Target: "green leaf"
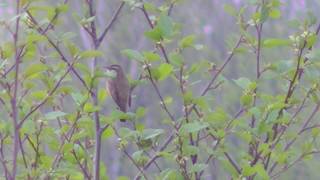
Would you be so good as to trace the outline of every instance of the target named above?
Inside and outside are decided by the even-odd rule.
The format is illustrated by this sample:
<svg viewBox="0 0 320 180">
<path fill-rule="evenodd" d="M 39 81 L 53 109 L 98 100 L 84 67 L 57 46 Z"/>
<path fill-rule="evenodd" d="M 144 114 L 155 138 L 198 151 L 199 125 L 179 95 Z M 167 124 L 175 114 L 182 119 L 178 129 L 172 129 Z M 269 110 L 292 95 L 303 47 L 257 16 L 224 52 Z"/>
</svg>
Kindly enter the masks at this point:
<svg viewBox="0 0 320 180">
<path fill-rule="evenodd" d="M 242 175 L 245 177 L 251 176 L 251 175 L 255 174 L 255 168 L 250 166 L 251 165 L 246 164 L 246 166 L 245 164 L 243 168 L 242 166 Z"/>
<path fill-rule="evenodd" d="M 270 8 L 268 7 L 264 4 L 263 5 L 261 9 L 260 17 L 259 20 L 260 18 L 260 23 L 263 23 L 268 19 L 269 15 Z"/>
<path fill-rule="evenodd" d="M 211 123 L 218 125 L 220 125 L 224 123 L 228 118 L 228 116 L 226 112 L 221 108 L 217 108 L 215 112 L 208 113 L 206 117 L 205 116 L 205 120 L 206 120 Z"/>
<path fill-rule="evenodd" d="M 36 100 L 40 100 L 44 99 L 47 95 L 47 91 L 43 90 L 40 90 L 36 91 L 32 91 L 31 96 L 35 98 Z"/>
<path fill-rule="evenodd" d="M 104 140 L 109 138 L 113 136 L 114 134 L 114 130 L 113 129 L 109 127 L 109 128 L 106 129 L 102 134 L 102 139 Z"/>
<path fill-rule="evenodd" d="M 125 176 L 121 176 L 117 177 L 117 180 L 130 180 L 129 177 Z"/>
<path fill-rule="evenodd" d="M 207 102 L 207 98 L 203 96 L 201 96 L 193 99 L 194 103 L 200 107 L 202 109 L 207 109 L 209 106 Z"/>
<path fill-rule="evenodd" d="M 132 117 L 130 115 L 118 110 L 113 110 L 110 116 L 111 119 L 114 120 L 124 119 L 128 120 Z"/>
<path fill-rule="evenodd" d="M 169 54 L 169 59 L 172 64 L 179 67 L 183 64 L 183 57 L 180 53 L 176 52 L 173 52 Z"/>
<path fill-rule="evenodd" d="M 31 34 L 31 33 L 27 35 L 27 42 L 30 43 L 36 43 L 37 42 L 46 40 L 45 36 L 38 34 Z"/>
<path fill-rule="evenodd" d="M 100 103 L 103 103 L 108 95 L 106 89 L 102 88 L 104 89 L 99 89 L 98 94 L 98 99 Z"/>
<path fill-rule="evenodd" d="M 65 41 L 65 45 L 70 53 L 73 57 L 80 51 L 78 47 L 73 43 L 69 41 Z"/>
<path fill-rule="evenodd" d="M 319 136 L 320 132 L 320 128 L 314 128 L 311 130 L 311 134 L 314 138 L 318 136 Z"/>
<path fill-rule="evenodd" d="M 152 139 L 164 133 L 164 130 L 162 129 L 145 129 L 142 134 L 142 138 L 143 140 Z"/>
<path fill-rule="evenodd" d="M 126 50 L 122 50 L 121 53 L 126 56 L 129 58 L 127 59 L 134 60 L 141 62 L 144 62 L 144 58 L 140 53 L 140 52 L 130 49 L 124 49 Z"/>
<path fill-rule="evenodd" d="M 53 111 L 45 114 L 45 119 L 50 120 L 55 119 L 59 117 L 62 117 L 66 115 L 66 113 L 61 111 Z"/>
<path fill-rule="evenodd" d="M 95 20 L 95 16 L 91 16 L 93 17 L 85 18 L 81 19 L 80 23 L 81 25 L 85 25 L 94 21 Z"/>
<path fill-rule="evenodd" d="M 83 107 L 84 111 L 85 112 L 90 113 L 95 112 L 100 110 L 101 109 L 97 106 L 94 106 L 94 105 L 88 102 L 84 105 L 84 109 Z"/>
<path fill-rule="evenodd" d="M 226 134 L 226 133 L 224 129 L 219 129 L 216 131 L 211 131 L 214 136 L 220 139 L 224 138 Z"/>
<path fill-rule="evenodd" d="M 171 74 L 173 70 L 173 66 L 169 64 L 165 63 L 161 64 L 157 69 L 157 70 L 159 74 L 159 78 L 158 78 L 160 81 L 165 79 Z"/>
<path fill-rule="evenodd" d="M 143 107 L 139 107 L 136 111 L 136 118 L 139 119 L 143 117 L 144 115 L 145 117 L 146 109 Z"/>
<path fill-rule="evenodd" d="M 63 33 L 60 38 L 64 40 L 69 40 L 74 38 L 78 35 L 76 33 L 72 32 L 65 32 L 67 33 Z"/>
<path fill-rule="evenodd" d="M 224 7 L 224 11 L 230 15 L 232 16 L 236 16 L 237 14 L 237 12 L 235 8 L 233 8 L 235 7 L 229 4 L 225 4 Z"/>
<path fill-rule="evenodd" d="M 279 47 L 284 46 L 289 46 L 291 43 L 291 41 L 287 39 L 283 39 L 269 38 L 271 39 L 267 39 L 263 41 L 263 46 L 267 48 Z"/>
<path fill-rule="evenodd" d="M 250 132 L 248 131 L 242 131 L 240 132 L 241 131 L 237 132 L 237 135 L 243 140 L 247 143 L 250 143 L 252 139 L 252 136 Z"/>
<path fill-rule="evenodd" d="M 168 37 L 172 35 L 173 33 L 173 27 L 174 27 L 172 19 L 169 16 L 162 14 L 159 19 L 157 26 L 159 29 L 161 33 L 162 37 Z"/>
<path fill-rule="evenodd" d="M 281 11 L 278 9 L 273 9 L 269 12 L 269 16 L 273 19 L 277 19 L 281 17 Z"/>
<path fill-rule="evenodd" d="M 158 12 L 158 8 L 153 4 L 149 2 L 144 2 L 144 4 L 143 5 L 146 10 L 146 11 L 151 12 Z"/>
<path fill-rule="evenodd" d="M 69 10 L 69 6 L 65 4 L 59 4 L 61 5 L 57 6 L 57 11 L 60 13 L 64 13 L 68 11 Z"/>
<path fill-rule="evenodd" d="M 250 94 L 245 94 L 241 96 L 240 101 L 243 106 L 248 107 L 252 104 L 253 100 L 253 96 Z"/>
<path fill-rule="evenodd" d="M 191 173 L 200 172 L 206 169 L 208 166 L 207 164 L 197 163 L 195 164 L 191 167 Z"/>
<path fill-rule="evenodd" d="M 170 96 L 166 96 L 164 99 L 164 103 L 167 105 L 169 105 L 173 102 L 173 98 Z"/>
<path fill-rule="evenodd" d="M 172 169 L 167 169 L 163 171 L 162 170 L 160 177 L 157 179 L 155 180 L 184 180 L 184 178 L 178 170 Z"/>
<path fill-rule="evenodd" d="M 246 89 L 250 86 L 251 82 L 248 78 L 240 77 L 242 78 L 236 79 L 238 80 L 233 80 L 237 85 L 243 89 Z"/>
<path fill-rule="evenodd" d="M 150 52 L 143 52 L 143 55 L 147 61 L 152 62 L 160 60 L 161 57 L 156 53 Z"/>
<path fill-rule="evenodd" d="M 192 47 L 194 43 L 195 37 L 195 35 L 190 35 L 185 37 L 179 42 L 180 49 L 181 48 L 185 48 Z"/>
<path fill-rule="evenodd" d="M 264 180 L 269 180 L 270 178 L 267 171 L 265 170 L 264 165 L 263 165 L 260 163 L 259 163 L 255 165 L 255 168 L 256 172 L 258 175 L 259 176 Z"/>
<path fill-rule="evenodd" d="M 148 157 L 145 156 L 143 151 L 137 151 L 133 153 L 132 156 L 132 157 L 139 166 L 143 166 L 148 160 Z"/>
<path fill-rule="evenodd" d="M 70 153 L 73 148 L 73 143 L 65 143 L 64 145 L 63 143 L 62 149 L 61 149 L 63 153 Z"/>
<path fill-rule="evenodd" d="M 120 137 L 124 139 L 138 135 L 137 134 L 137 132 L 130 129 L 129 128 L 121 127 L 118 132 L 119 132 Z"/>
<path fill-rule="evenodd" d="M 101 51 L 95 50 L 87 50 L 89 51 L 84 51 L 79 54 L 79 57 L 84 59 L 88 58 L 92 58 L 99 57 L 103 56 L 103 53 Z"/>
<path fill-rule="evenodd" d="M 155 28 L 149 31 L 146 31 L 144 34 L 146 37 L 156 42 L 159 42 L 160 41 L 162 37 L 160 28 L 156 27 Z"/>
<path fill-rule="evenodd" d="M 308 36 L 306 40 L 307 42 L 307 48 L 310 48 L 311 47 L 316 43 L 317 39 L 317 35 L 315 34 L 311 34 L 313 35 Z"/>
<path fill-rule="evenodd" d="M 25 71 L 24 76 L 26 79 L 33 78 L 38 74 L 47 70 L 49 68 L 44 64 L 40 63 L 38 64 L 33 64 L 28 67 Z"/>
<path fill-rule="evenodd" d="M 79 106 L 86 100 L 86 98 L 83 94 L 74 92 L 72 93 L 71 94 L 71 95 L 76 104 Z"/>
<path fill-rule="evenodd" d="M 234 167 L 230 162 L 229 160 L 224 159 L 220 158 L 220 161 L 223 169 L 227 171 L 227 172 L 231 174 L 232 178 L 233 176 L 234 178 L 239 176 L 238 172 L 237 171 Z"/>
<path fill-rule="evenodd" d="M 51 167 L 53 160 L 54 160 L 53 157 L 45 155 L 41 155 L 43 156 L 40 156 L 41 167 L 47 169 L 48 171 Z"/>
<path fill-rule="evenodd" d="M 191 145 L 185 145 L 184 143 L 183 148 L 183 155 L 187 156 L 196 155 L 199 153 L 200 149 L 199 147 Z"/>
<path fill-rule="evenodd" d="M 209 124 L 207 123 L 200 122 L 196 121 L 196 122 L 184 124 L 181 127 L 180 132 L 183 133 L 192 133 L 197 132 L 209 126 Z"/>
</svg>

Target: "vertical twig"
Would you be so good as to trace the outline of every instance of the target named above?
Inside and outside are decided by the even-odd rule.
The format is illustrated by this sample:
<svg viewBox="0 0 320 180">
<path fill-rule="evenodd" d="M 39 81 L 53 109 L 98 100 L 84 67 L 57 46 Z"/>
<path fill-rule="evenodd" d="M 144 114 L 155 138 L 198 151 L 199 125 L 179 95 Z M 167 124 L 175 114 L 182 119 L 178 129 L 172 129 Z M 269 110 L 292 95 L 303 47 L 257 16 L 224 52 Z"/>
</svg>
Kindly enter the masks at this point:
<svg viewBox="0 0 320 180">
<path fill-rule="evenodd" d="M 18 52 L 19 46 L 18 48 L 19 29 L 19 25 L 20 19 L 19 15 L 20 11 L 20 0 L 16 0 L 16 13 L 17 17 L 15 25 L 15 31 L 13 36 L 14 40 L 15 56 L 15 65 L 16 63 L 15 70 L 14 89 L 13 96 L 11 100 L 12 110 L 13 125 L 14 131 L 13 145 L 12 162 L 12 179 L 16 179 L 17 165 L 17 159 L 19 148 L 19 136 L 18 117 L 19 114 L 17 104 L 18 83 L 19 69 L 19 65 L 20 57 Z"/>
</svg>

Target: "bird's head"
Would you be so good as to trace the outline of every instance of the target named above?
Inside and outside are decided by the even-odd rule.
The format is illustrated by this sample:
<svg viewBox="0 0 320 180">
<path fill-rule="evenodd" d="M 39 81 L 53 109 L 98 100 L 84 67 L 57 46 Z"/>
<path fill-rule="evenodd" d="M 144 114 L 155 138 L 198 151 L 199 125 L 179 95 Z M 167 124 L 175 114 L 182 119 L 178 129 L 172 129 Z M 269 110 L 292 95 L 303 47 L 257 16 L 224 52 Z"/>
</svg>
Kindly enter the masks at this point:
<svg viewBox="0 0 320 180">
<path fill-rule="evenodd" d="M 119 74 L 123 73 L 121 66 L 117 64 L 112 64 L 114 65 L 107 66 L 104 68 L 108 69 L 106 70 L 110 72 L 110 76 L 114 78 L 115 76 L 116 78 Z"/>
</svg>

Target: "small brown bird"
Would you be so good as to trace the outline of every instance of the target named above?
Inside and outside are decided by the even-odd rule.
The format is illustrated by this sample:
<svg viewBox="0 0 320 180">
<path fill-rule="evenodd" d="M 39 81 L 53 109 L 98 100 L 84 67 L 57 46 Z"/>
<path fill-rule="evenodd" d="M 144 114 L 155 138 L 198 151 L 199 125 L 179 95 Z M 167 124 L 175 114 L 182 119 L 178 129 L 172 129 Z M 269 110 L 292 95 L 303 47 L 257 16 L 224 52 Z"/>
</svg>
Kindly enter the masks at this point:
<svg viewBox="0 0 320 180">
<path fill-rule="evenodd" d="M 113 99 L 121 111 L 125 113 L 126 111 L 127 113 L 127 106 L 129 101 L 130 87 L 128 80 L 125 75 L 121 66 L 116 64 L 114 64 L 106 68 L 109 70 L 115 72 L 115 77 L 108 80 L 107 81 L 107 88 Z M 120 119 L 121 122 L 125 122 L 125 119 Z"/>
</svg>

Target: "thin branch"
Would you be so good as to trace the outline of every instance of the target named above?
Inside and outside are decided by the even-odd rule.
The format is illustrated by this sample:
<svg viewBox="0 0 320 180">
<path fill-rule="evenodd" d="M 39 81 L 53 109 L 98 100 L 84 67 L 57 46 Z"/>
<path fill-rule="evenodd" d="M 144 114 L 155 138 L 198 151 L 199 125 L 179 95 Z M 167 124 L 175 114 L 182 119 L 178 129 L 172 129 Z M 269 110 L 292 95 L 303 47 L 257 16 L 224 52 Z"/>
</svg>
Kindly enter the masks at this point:
<svg viewBox="0 0 320 180">
<path fill-rule="evenodd" d="M 305 153 L 303 154 L 290 164 L 285 166 L 282 168 L 277 172 L 271 176 L 271 179 L 275 179 L 276 178 L 284 172 L 288 170 L 288 169 L 292 167 L 299 162 L 306 156 L 313 154 L 317 154 L 320 153 L 320 151 L 310 151 L 312 152 Z"/>
<path fill-rule="evenodd" d="M 304 132 L 311 121 L 318 111 L 319 111 L 320 107 L 320 103 L 318 103 L 314 109 L 309 117 L 305 120 L 304 124 L 301 128 L 298 133 L 298 135 L 300 135 Z M 292 139 L 289 143 L 287 143 L 284 149 L 284 151 L 287 151 L 294 143 L 298 138 L 300 136 L 296 136 L 296 137 Z M 273 173 L 272 172 L 276 166 L 277 166 L 278 162 L 274 162 L 269 171 L 269 173 Z"/>
<path fill-rule="evenodd" d="M 227 152 L 224 152 L 224 154 L 233 167 L 234 167 L 238 174 L 241 174 L 241 170 L 240 169 L 236 163 L 230 156 Z"/>
<path fill-rule="evenodd" d="M 87 180 L 90 180 L 91 178 L 91 177 L 87 171 L 87 170 L 81 163 L 75 151 L 73 150 L 72 149 L 72 153 L 78 164 L 80 168 Z"/>
<path fill-rule="evenodd" d="M 157 86 L 152 76 L 151 70 L 150 69 L 148 65 L 146 65 L 147 73 L 148 71 L 149 78 L 153 86 L 156 91 L 156 92 L 160 99 L 161 103 L 161 104 L 163 108 L 166 112 L 172 121 L 173 122 L 175 122 L 175 120 L 173 116 L 170 112 L 166 105 L 158 87 Z"/>
<path fill-rule="evenodd" d="M 69 61 L 63 53 L 62 51 L 46 33 L 44 34 L 42 34 L 43 31 L 41 27 L 37 27 L 37 31 L 45 37 L 49 43 L 56 51 L 59 55 L 62 61 L 63 61 L 68 65 L 66 66 L 71 67 L 71 70 L 76 76 L 80 81 L 85 88 L 91 93 L 89 94 L 93 94 L 93 93 L 85 82 L 85 81 L 76 70 L 74 67 L 72 67 Z M 27 13 L 31 21 L 37 26 L 39 26 L 37 22 L 30 12 L 29 11 L 25 12 Z"/>
<path fill-rule="evenodd" d="M 54 87 L 42 101 L 43 102 L 41 102 L 33 108 L 31 108 L 31 109 L 19 123 L 18 126 L 18 128 L 21 128 L 23 124 L 26 120 L 27 119 L 37 110 L 47 102 L 48 100 L 55 92 L 60 86 L 62 82 L 67 75 L 71 70 L 72 69 L 74 64 L 76 61 L 75 59 L 75 61 L 71 63 L 69 67 L 66 71 L 60 78 L 57 82 Z"/>
<path fill-rule="evenodd" d="M 12 114 L 14 133 L 13 142 L 12 163 L 12 179 L 16 179 L 17 169 L 17 158 L 19 150 L 19 133 L 18 118 L 19 113 L 18 111 L 17 102 L 18 86 L 19 66 L 20 58 L 18 50 L 19 49 L 18 44 L 19 35 L 19 31 L 20 15 L 16 20 L 15 27 L 15 31 L 13 35 L 15 52 L 15 65 L 16 63 L 15 70 L 15 74 L 14 85 L 13 96 L 11 100 L 12 110 Z M 16 14 L 17 16 L 20 12 L 20 0 L 16 0 Z"/>
<path fill-rule="evenodd" d="M 99 46 L 108 32 L 109 31 L 116 20 L 118 16 L 119 15 L 121 10 L 125 4 L 124 0 L 119 6 L 116 11 L 113 15 L 109 23 L 106 27 L 102 34 L 101 35 L 98 39 L 98 46 Z"/>
</svg>

